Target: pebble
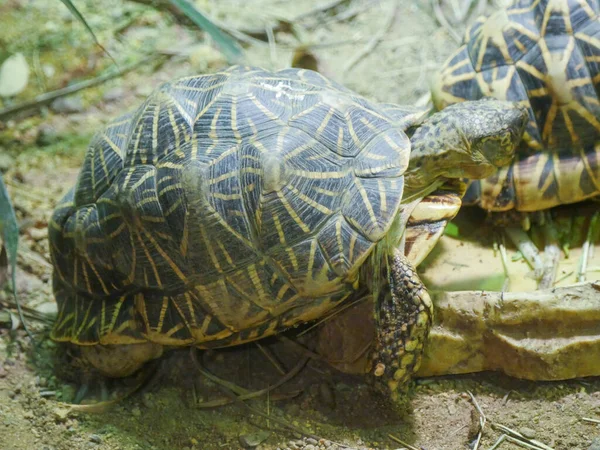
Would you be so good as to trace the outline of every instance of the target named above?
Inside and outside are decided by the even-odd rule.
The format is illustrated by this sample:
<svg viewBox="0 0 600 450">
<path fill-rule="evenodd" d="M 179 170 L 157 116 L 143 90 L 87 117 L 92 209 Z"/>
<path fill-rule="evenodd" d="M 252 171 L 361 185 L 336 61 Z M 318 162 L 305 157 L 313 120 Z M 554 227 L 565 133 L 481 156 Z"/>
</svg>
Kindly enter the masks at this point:
<svg viewBox="0 0 600 450">
<path fill-rule="evenodd" d="M 38 128 L 37 132 L 36 143 L 40 146 L 45 146 L 50 145 L 58 141 L 58 135 L 56 129 L 52 125 L 46 124 L 41 124 Z"/>
<path fill-rule="evenodd" d="M 58 113 L 65 114 L 81 112 L 85 109 L 81 97 L 75 96 L 65 97 L 59 98 L 53 102 L 52 101 L 51 107 L 54 111 Z"/>
<path fill-rule="evenodd" d="M 0 158 L 0 171 L 5 171 L 13 167 L 15 162 L 13 157 L 8 154 L 4 151 L 3 147 L 0 146 Z"/>
<path fill-rule="evenodd" d="M 5 378 L 7 376 L 7 372 L 5 368 L 2 366 L 0 366 L 0 378 Z"/>
<path fill-rule="evenodd" d="M 103 101 L 108 102 L 112 102 L 123 98 L 125 94 L 125 92 L 123 88 L 119 87 L 115 87 L 105 92 L 103 96 Z"/>
<path fill-rule="evenodd" d="M 600 450 L 600 437 L 597 437 L 592 441 L 590 446 L 589 446 L 588 450 Z"/>
<path fill-rule="evenodd" d="M 311 437 L 307 438 L 306 438 L 305 442 L 307 443 L 305 444 L 318 445 L 318 441 L 313 438 L 309 438 Z"/>
<path fill-rule="evenodd" d="M 239 441 L 241 445 L 245 448 L 255 448 L 267 439 L 268 439 L 271 433 L 263 430 L 264 431 L 259 431 L 255 433 L 244 434 L 239 436 Z"/>
<path fill-rule="evenodd" d="M 151 409 L 153 406 L 153 401 L 152 394 L 150 393 L 144 393 L 142 397 L 142 404 L 147 408 Z"/>
<path fill-rule="evenodd" d="M 37 228 L 33 227 L 28 230 L 29 235 L 34 241 L 38 241 L 43 240 L 48 238 L 48 229 L 46 228 Z"/>
<path fill-rule="evenodd" d="M 527 427 L 523 427 L 519 429 L 519 433 L 523 435 L 525 438 L 530 439 L 534 439 L 536 434 L 535 430 L 532 429 Z"/>
<path fill-rule="evenodd" d="M 316 450 L 316 447 L 313 445 L 312 445 L 308 444 L 310 445 L 305 445 L 303 449 L 304 450 Z"/>
<path fill-rule="evenodd" d="M 102 437 L 96 434 L 93 434 L 89 436 L 90 443 L 91 442 L 96 443 L 98 444 L 102 442 Z"/>
<path fill-rule="evenodd" d="M 67 419 L 69 414 L 69 410 L 65 408 L 57 407 L 52 410 L 52 412 L 53 416 L 56 422 L 61 423 L 66 422 Z"/>
</svg>

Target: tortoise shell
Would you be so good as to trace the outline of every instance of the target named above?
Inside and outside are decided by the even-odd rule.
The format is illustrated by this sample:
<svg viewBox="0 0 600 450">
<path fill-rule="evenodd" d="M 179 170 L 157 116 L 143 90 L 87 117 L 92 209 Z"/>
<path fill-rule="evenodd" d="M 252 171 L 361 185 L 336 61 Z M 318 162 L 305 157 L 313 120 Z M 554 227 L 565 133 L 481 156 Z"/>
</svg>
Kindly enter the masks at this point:
<svg viewBox="0 0 600 450">
<path fill-rule="evenodd" d="M 281 329 L 319 317 L 355 292 L 360 266 L 389 231 L 398 214 L 411 145 L 401 126 L 377 105 L 312 71 L 291 69 L 273 73 L 256 68 L 235 67 L 221 73 L 184 78 L 161 86 L 134 112 L 116 119 L 92 140 L 75 187 L 64 198 L 55 211 L 49 226 L 55 293 L 60 312 L 51 336 L 56 340 L 82 344 L 124 344 L 150 342 L 166 345 L 226 346 L 264 337 Z"/>
<path fill-rule="evenodd" d="M 448 60 L 438 76 L 433 89 L 434 105 L 439 109 L 458 102 L 489 97 L 517 102 L 527 107 L 530 119 L 524 136 L 525 144 L 521 146 L 514 163 L 487 180 L 473 183 L 465 198 L 466 203 L 477 201 L 487 210 L 508 210 L 513 208 L 523 211 L 542 210 L 556 205 L 580 201 L 600 193 L 600 148 L 596 145 L 600 132 L 600 102 L 598 98 L 600 86 L 600 6 L 597 0 L 516 0 L 508 8 L 499 10 L 488 17 L 479 18 L 466 32 L 465 43 Z"/>
</svg>

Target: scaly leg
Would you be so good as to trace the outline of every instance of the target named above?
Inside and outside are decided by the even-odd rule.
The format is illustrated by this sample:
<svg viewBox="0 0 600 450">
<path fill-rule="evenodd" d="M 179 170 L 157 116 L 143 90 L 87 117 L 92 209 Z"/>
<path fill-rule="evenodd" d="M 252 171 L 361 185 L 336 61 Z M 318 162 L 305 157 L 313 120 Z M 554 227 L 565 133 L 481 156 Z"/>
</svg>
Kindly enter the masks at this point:
<svg viewBox="0 0 600 450">
<path fill-rule="evenodd" d="M 433 319 L 433 306 L 429 295 L 413 267 L 400 250 L 395 249 L 388 257 L 387 281 L 379 292 L 375 306 L 375 316 L 377 332 L 376 346 L 372 358 L 373 363 L 372 368 L 373 373 L 391 392 L 392 398 L 396 399 L 398 389 L 407 383 L 413 373 L 417 371 L 420 364 L 423 350 Z"/>
</svg>

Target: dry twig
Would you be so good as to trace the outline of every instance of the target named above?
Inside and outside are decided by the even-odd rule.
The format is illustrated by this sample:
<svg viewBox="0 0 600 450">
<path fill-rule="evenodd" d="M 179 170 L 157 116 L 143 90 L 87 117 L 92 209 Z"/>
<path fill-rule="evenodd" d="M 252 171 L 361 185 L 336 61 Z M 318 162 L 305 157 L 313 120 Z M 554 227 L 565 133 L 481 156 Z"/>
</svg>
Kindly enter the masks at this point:
<svg viewBox="0 0 600 450">
<path fill-rule="evenodd" d="M 194 364 L 201 374 L 221 387 L 228 390 L 231 394 L 236 396 L 234 402 L 256 398 L 269 393 L 282 385 L 298 374 L 307 362 L 309 358 L 303 358 L 284 376 L 274 384 L 267 388 L 252 392 L 240 387 L 235 384 L 222 379 L 207 371 L 200 362 L 197 357 L 197 349 L 191 347 L 191 356 Z M 202 403 L 197 406 L 203 408 L 207 408 L 224 405 L 233 402 L 220 399 Z M 285 398 L 298 395 L 301 392 L 297 392 L 285 394 Z M 271 395 L 271 400 L 275 400 L 279 397 Z"/>
</svg>

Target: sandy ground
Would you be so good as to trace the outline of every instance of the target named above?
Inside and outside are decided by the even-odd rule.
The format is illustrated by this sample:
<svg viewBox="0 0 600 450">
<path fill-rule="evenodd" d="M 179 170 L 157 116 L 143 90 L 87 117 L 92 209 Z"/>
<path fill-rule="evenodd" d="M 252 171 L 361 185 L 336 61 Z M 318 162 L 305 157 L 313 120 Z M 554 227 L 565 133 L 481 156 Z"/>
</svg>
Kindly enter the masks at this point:
<svg viewBox="0 0 600 450">
<path fill-rule="evenodd" d="M 72 400 L 77 387 L 65 381 L 63 367 L 42 323 L 29 320 L 38 340 L 34 347 L 20 329 L 11 332 L 6 322 L 0 330 L 0 449 L 166 449 L 305 448 L 404 448 L 395 437 L 421 450 L 452 450 L 472 448 L 480 417 L 468 393 L 472 392 L 487 421 L 479 448 L 490 449 L 502 433 L 494 425 L 503 425 L 556 449 L 600 449 L 600 426 L 583 418 L 600 418 L 600 380 L 594 378 L 557 382 L 526 382 L 491 373 L 417 380 L 404 401 L 396 406 L 374 393 L 361 377 L 347 376 L 311 359 L 298 376 L 270 395 L 248 403 L 204 408 L 212 400 L 228 401 L 215 383 L 200 375 L 187 350 L 175 352 L 149 371 L 157 373 L 150 383 L 106 411 L 94 413 L 72 412 L 60 402 Z M 132 3 L 111 0 L 99 11 L 91 1 L 78 3 L 103 43 L 121 64 L 135 60 L 140 53 L 159 50 L 176 55 L 157 69 L 146 67 L 78 95 L 65 105 L 55 105 L 38 115 L 0 124 L 0 164 L 22 226 L 17 289 L 22 302 L 35 310 L 52 311 L 46 223 L 58 199 L 74 182 L 91 134 L 110 118 L 137 105 L 160 82 L 178 76 L 221 68 L 226 62 L 198 33 L 187 31 L 166 16 Z M 260 29 L 279 23 L 281 30 L 293 25 L 292 32 L 274 30 L 275 42 L 255 42 L 246 48 L 247 62 L 273 69 L 287 67 L 297 49 L 309 47 L 322 72 L 377 101 L 413 103 L 426 94 L 432 69 L 442 63 L 456 45 L 447 31 L 437 23 L 426 2 L 357 1 L 345 3 L 325 15 L 313 14 L 297 18 L 325 1 L 237 0 L 203 1 L 196 4 L 229 27 Z M 10 102 L 17 103 L 38 94 L 96 75 L 110 64 L 59 2 L 10 1 L 0 5 L 0 39 L 11 52 L 22 51 L 33 71 L 27 90 Z M 428 286 L 439 289 L 498 289 L 504 282 L 499 259 L 490 249 L 493 241 L 484 233 L 475 233 L 468 224 L 460 227 L 461 239 L 446 237 L 421 269 Z M 275 383 L 282 376 L 254 344 L 239 348 L 205 354 L 202 363 L 216 375 L 254 391 Z M 303 357 L 293 348 L 274 339 L 263 343 L 288 371 Z M 509 247 L 510 270 L 514 289 L 530 289 L 529 268 Z M 560 269 L 562 284 L 573 282 L 579 251 L 576 245 Z M 114 396 L 132 389 L 137 380 L 108 384 L 108 391 Z M 507 450 L 522 448 L 506 441 L 496 448 Z M 8 292 L 0 291 L 0 301 L 8 302 Z M 600 266 L 598 248 L 592 266 Z M 588 278 L 598 278 L 598 272 L 589 272 Z M 283 420 L 297 431 L 280 425 Z M 89 397 L 98 394 L 95 384 Z"/>
</svg>

